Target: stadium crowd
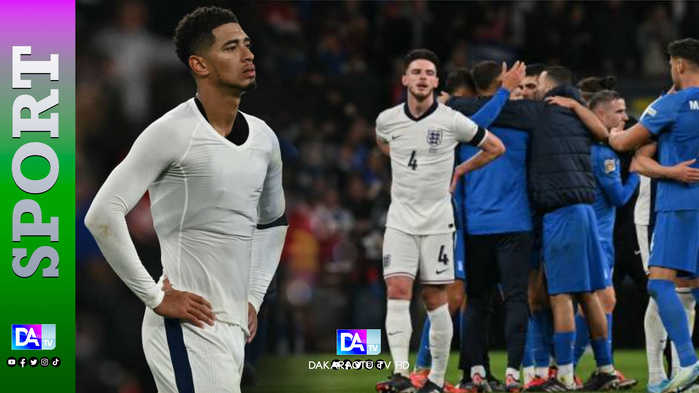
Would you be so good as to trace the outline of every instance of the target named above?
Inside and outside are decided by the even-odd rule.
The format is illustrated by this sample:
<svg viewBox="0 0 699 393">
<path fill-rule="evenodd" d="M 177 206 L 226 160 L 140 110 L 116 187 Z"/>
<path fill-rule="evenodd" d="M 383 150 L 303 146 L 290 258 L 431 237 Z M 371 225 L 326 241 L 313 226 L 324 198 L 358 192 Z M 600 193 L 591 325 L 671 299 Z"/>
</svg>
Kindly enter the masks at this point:
<svg viewBox="0 0 699 393">
<path fill-rule="evenodd" d="M 696 3 L 554 2 L 473 3 L 383 2 L 316 3 L 304 2 L 235 2 L 235 12 L 246 24 L 246 31 L 253 40 L 260 84 L 258 90 L 247 95 L 241 109 L 264 119 L 298 154 L 285 161 L 284 183 L 290 227 L 280 267 L 278 301 L 270 306 L 269 343 L 279 354 L 334 350 L 334 330 L 339 319 L 342 326 L 382 327 L 384 290 L 381 274 L 381 248 L 391 183 L 388 161 L 375 146 L 374 120 L 380 110 L 405 99 L 400 79 L 403 57 L 411 48 L 429 47 L 442 57 L 445 71 L 470 67 L 483 60 L 510 61 L 516 59 L 553 65 L 564 64 L 579 76 L 612 74 L 621 77 L 620 90 L 632 101 L 647 102 L 668 85 L 666 47 L 674 38 L 699 36 L 695 21 L 699 8 Z M 152 381 L 139 347 L 126 344 L 140 341 L 141 309 L 137 300 L 112 272 L 81 222 L 99 185 L 122 158 L 144 126 L 191 95 L 192 87 L 187 72 L 178 62 L 169 39 L 180 15 L 196 6 L 189 1 L 149 2 L 131 0 L 122 2 L 78 1 L 77 96 L 77 189 L 77 344 L 79 391 L 149 392 Z M 128 217 L 129 229 L 152 276 L 160 275 L 159 249 L 150 217 L 148 201 L 144 199 Z M 227 7 L 225 1 L 211 3 Z"/>
</svg>

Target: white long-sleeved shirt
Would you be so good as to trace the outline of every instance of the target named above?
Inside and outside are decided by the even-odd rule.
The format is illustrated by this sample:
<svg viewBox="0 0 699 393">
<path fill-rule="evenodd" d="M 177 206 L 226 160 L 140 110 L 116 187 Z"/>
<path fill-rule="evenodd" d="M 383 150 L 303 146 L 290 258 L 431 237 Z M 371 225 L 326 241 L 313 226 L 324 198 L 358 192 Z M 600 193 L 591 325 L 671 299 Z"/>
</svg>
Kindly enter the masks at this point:
<svg viewBox="0 0 699 393">
<path fill-rule="evenodd" d="M 161 247 L 163 272 L 176 289 L 201 295 L 210 302 L 219 321 L 238 325 L 247 331 L 248 290 L 250 285 L 258 290 L 266 288 L 276 268 L 283 241 L 273 246 L 275 252 L 253 252 L 253 238 L 258 224 L 269 224 L 283 215 L 285 204 L 281 182 L 282 166 L 279 144 L 275 134 L 261 119 L 240 112 L 236 122 L 245 121 L 249 128 L 248 138 L 241 146 L 235 145 L 214 130 L 196 106 L 194 99 L 190 99 L 151 124 L 137 139 L 128 155 L 111 174 L 96 196 L 86 218 L 86 224 L 94 236 L 107 260 L 119 276 L 148 307 L 154 308 L 162 302 L 163 292 L 144 267 L 129 236 L 125 216 L 148 190 L 150 194 L 152 216 Z M 258 276 L 249 278 L 251 263 Z M 259 247 L 271 247 L 264 242 L 257 241 Z"/>
</svg>

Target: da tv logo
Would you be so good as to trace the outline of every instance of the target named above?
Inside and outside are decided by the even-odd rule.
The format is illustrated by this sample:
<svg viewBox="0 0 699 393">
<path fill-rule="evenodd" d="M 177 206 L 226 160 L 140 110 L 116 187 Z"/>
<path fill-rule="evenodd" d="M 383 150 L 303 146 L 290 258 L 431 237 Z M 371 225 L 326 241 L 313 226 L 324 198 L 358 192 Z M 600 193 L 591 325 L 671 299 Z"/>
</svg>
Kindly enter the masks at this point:
<svg viewBox="0 0 699 393">
<path fill-rule="evenodd" d="M 336 332 L 336 355 L 378 355 L 381 351 L 381 329 L 338 329 Z"/>
<path fill-rule="evenodd" d="M 45 324 L 41 325 L 35 324 L 12 324 L 12 350 L 53 350 L 56 346 L 56 324 Z"/>
</svg>

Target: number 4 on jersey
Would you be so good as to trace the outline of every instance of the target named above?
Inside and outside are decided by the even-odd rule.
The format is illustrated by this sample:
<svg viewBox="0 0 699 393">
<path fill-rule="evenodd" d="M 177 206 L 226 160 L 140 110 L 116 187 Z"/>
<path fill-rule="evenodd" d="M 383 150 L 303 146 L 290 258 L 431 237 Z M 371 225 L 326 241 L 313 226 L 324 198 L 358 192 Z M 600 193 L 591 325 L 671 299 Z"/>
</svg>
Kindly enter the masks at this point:
<svg viewBox="0 0 699 393">
<path fill-rule="evenodd" d="M 416 156 L 416 152 L 417 151 L 413 150 L 408 163 L 408 167 L 412 168 L 412 170 L 416 170 L 417 166 Z"/>
<path fill-rule="evenodd" d="M 448 255 L 444 252 L 445 250 L 445 245 L 441 245 L 439 253 L 438 262 L 444 264 L 444 265 L 448 265 L 449 261 Z"/>
</svg>

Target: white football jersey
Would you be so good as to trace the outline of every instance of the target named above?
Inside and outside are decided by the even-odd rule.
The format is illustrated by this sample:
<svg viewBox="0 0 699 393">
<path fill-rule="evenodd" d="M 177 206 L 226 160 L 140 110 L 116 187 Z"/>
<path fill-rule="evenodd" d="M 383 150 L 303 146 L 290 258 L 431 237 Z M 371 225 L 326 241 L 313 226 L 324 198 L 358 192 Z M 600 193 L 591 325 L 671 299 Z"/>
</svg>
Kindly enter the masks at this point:
<svg viewBox="0 0 699 393">
<path fill-rule="evenodd" d="M 219 321 L 240 325 L 247 332 L 248 291 L 253 233 L 257 224 L 269 224 L 283 215 L 285 206 L 281 181 L 282 167 L 279 143 L 275 134 L 261 119 L 239 112 L 236 123 L 247 122 L 249 130 L 248 139 L 240 146 L 233 144 L 214 129 L 198 109 L 194 99 L 190 99 L 169 112 L 149 126 L 137 139 L 127 157 L 111 174 L 96 196 L 86 219 L 105 256 L 117 273 L 145 304 L 152 308 L 162 301 L 162 289 L 150 276 L 143 266 L 129 237 L 124 218 L 148 189 L 150 194 L 151 210 L 162 253 L 161 258 L 164 273 L 176 289 L 201 295 L 210 302 Z"/>
<path fill-rule="evenodd" d="M 477 146 L 485 140 L 486 132 L 465 116 L 449 107 L 435 101 L 434 105 L 422 116 L 416 119 L 409 112 L 406 104 L 401 104 L 381 112 L 376 121 L 376 136 L 389 144 L 392 174 L 391 203 L 389 209 L 386 226 L 414 235 L 427 235 L 453 232 L 455 230 L 453 209 L 449 190 L 455 161 L 455 148 L 459 142 L 469 142 Z"/>
</svg>

